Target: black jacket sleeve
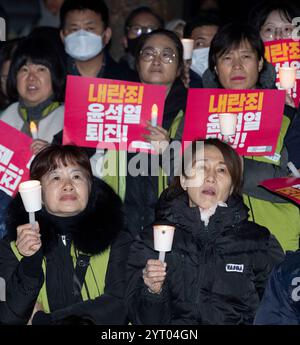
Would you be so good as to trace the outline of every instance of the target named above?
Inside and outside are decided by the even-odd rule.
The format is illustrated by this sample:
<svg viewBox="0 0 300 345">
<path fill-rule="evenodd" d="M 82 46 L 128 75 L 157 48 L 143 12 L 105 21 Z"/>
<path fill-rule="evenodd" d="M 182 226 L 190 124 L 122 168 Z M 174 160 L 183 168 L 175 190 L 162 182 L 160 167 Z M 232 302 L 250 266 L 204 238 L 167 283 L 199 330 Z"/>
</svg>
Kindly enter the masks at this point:
<svg viewBox="0 0 300 345">
<path fill-rule="evenodd" d="M 142 271 L 146 264 L 148 259 L 157 259 L 158 253 L 145 246 L 142 240 L 137 239 L 133 244 L 130 251 L 127 268 L 127 279 L 126 304 L 127 305 L 129 318 L 132 324 L 141 325 L 149 324 L 154 325 L 162 324 L 163 325 L 170 324 L 171 319 L 168 290 L 165 282 L 160 294 L 154 294 L 149 292 L 146 285 L 144 284 L 142 276 Z"/>
<path fill-rule="evenodd" d="M 50 318 L 50 323 L 60 323 L 60 321 L 70 316 L 89 317 L 98 325 L 123 325 L 128 323 L 127 315 L 124 301 L 126 270 L 126 266 L 128 255 L 130 245 L 132 241 L 132 237 L 129 233 L 124 231 L 118 237 L 111 247 L 109 261 L 106 276 L 105 287 L 104 294 L 94 299 L 74 304 L 51 313 Z M 33 324 L 40 322 L 35 320 L 35 317 L 33 320 Z"/>
<path fill-rule="evenodd" d="M 6 287 L 5 302 L 0 302 L 0 324 L 27 324 L 32 312 L 41 288 L 44 281 L 44 277 L 42 269 L 42 258 L 41 253 L 37 253 L 37 256 L 27 257 L 19 261 L 14 254 L 7 239 L 0 240 L 0 277 L 4 279 Z M 30 266 L 35 267 L 34 271 L 31 270 Z"/>
<path fill-rule="evenodd" d="M 255 279 L 254 284 L 260 298 L 261 299 L 263 295 L 265 287 L 269 278 L 271 272 L 274 266 L 275 265 L 283 261 L 285 256 L 283 251 L 279 243 L 275 237 L 271 233 L 268 238 L 261 241 L 259 250 L 258 255 L 256 255 L 254 259 L 254 263 L 253 267 L 255 275 Z"/>
</svg>

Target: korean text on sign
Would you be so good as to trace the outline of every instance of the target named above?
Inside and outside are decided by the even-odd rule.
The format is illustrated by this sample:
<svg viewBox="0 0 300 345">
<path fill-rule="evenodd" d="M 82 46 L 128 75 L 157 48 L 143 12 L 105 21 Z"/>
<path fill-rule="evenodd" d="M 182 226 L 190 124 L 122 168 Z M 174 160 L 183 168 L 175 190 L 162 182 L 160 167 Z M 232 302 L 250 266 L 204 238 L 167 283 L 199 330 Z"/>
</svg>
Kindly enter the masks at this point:
<svg viewBox="0 0 300 345">
<path fill-rule="evenodd" d="M 229 138 L 229 141 L 234 148 L 243 147 L 247 136 L 247 132 L 252 131 L 256 131 L 260 129 L 261 117 L 261 112 L 263 105 L 263 100 L 264 96 L 263 92 L 255 92 L 249 93 L 211 95 L 209 103 L 209 112 L 210 114 L 208 118 L 206 138 L 217 138 L 222 139 L 222 136 L 220 132 L 219 121 L 219 113 L 237 113 L 237 120 L 236 135 Z"/>
<path fill-rule="evenodd" d="M 90 103 L 88 107 L 87 120 L 86 141 L 103 141 L 113 143 L 127 142 L 128 124 L 140 124 L 141 113 L 144 90 L 144 86 L 132 85 L 127 85 L 101 84 L 97 85 L 91 84 L 89 88 L 89 95 L 88 100 Z"/>
<path fill-rule="evenodd" d="M 15 193 L 24 173 L 24 170 L 19 168 L 11 162 L 14 152 L 6 147 L 0 144 L 0 189 L 10 196 L 11 196 Z"/>
</svg>

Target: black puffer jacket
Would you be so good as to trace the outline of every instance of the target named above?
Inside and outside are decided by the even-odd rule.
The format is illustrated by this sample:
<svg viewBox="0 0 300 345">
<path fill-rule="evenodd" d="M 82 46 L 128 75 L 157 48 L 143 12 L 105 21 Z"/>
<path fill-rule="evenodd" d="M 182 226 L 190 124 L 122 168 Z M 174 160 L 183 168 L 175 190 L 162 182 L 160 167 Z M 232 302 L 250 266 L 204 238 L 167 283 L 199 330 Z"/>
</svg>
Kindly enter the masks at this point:
<svg viewBox="0 0 300 345">
<path fill-rule="evenodd" d="M 274 264 L 281 261 L 284 255 L 280 245 L 267 229 L 247 220 L 247 209 L 239 198 L 229 198 L 228 207 L 218 207 L 215 214 L 210 219 L 209 225 L 205 227 L 197 207 L 189 207 L 187 193 L 180 193 L 174 200 L 168 189 L 161 195 L 156 214 L 156 222 L 175 224 L 176 226 L 172 251 L 166 254 L 167 270 L 166 278 L 161 294 L 153 294 L 149 292 L 143 282 L 142 271 L 148 259 L 158 259 L 158 252 L 153 251 L 153 231 L 150 227 L 140 234 L 140 238 L 134 242 L 130 253 L 128 265 L 128 287 L 126 295 L 126 301 L 129 311 L 129 316 L 133 324 L 248 324 L 252 322 L 270 272 Z"/>
<path fill-rule="evenodd" d="M 0 302 L 0 324 L 27 324 L 35 304 L 42 288 L 45 283 L 50 313 L 43 315 L 42 323 L 55 323 L 69 316 L 86 316 L 92 318 L 96 324 L 123 324 L 127 322 L 127 317 L 123 297 L 125 290 L 125 272 L 126 262 L 131 241 L 131 237 L 123 228 L 123 214 L 121 200 L 110 187 L 100 180 L 94 179 L 88 204 L 85 210 L 76 216 L 63 218 L 51 215 L 44 209 L 36 213 L 36 219 L 39 224 L 42 243 L 42 248 L 32 256 L 28 257 L 17 258 L 11 247 L 16 239 L 16 226 L 28 223 L 28 215 L 25 211 L 20 198 L 16 198 L 11 205 L 8 222 L 8 236 L 0 242 L 0 276 L 6 280 L 6 302 Z M 84 284 L 78 284 L 80 274 L 75 269 L 76 257 L 85 253 L 90 259 L 84 278 Z M 110 246 L 110 252 L 108 262 L 100 260 Z M 81 286 L 88 297 L 84 302 L 81 293 Z M 104 285 L 104 293 L 101 292 L 100 284 Z M 45 273 L 42 268 L 42 260 L 45 264 Z M 99 259 L 103 266 L 99 266 Z"/>
</svg>

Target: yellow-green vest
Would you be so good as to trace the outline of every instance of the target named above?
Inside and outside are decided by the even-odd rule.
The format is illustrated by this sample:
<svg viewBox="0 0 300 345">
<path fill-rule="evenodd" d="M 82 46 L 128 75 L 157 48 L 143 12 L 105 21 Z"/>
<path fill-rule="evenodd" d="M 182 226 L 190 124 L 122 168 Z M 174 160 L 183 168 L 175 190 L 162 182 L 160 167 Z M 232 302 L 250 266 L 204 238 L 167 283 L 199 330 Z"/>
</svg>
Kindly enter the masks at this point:
<svg viewBox="0 0 300 345">
<path fill-rule="evenodd" d="M 248 206 L 251 211 L 249 214 L 249 219 L 269 229 L 269 230 L 278 240 L 284 250 L 296 250 L 299 248 L 300 226 L 300 208 L 291 203 L 274 203 L 252 197 L 245 194 L 243 196 L 244 203 Z M 280 155 L 282 150 L 286 133 L 290 124 L 290 120 L 288 117 L 284 116 L 278 141 L 276 147 L 275 154 Z M 271 164 L 280 165 L 280 159 L 276 162 L 268 157 L 262 156 L 251 157 L 251 159 Z M 252 213 L 255 215 L 253 220 Z"/>
<path fill-rule="evenodd" d="M 109 259 L 110 249 L 109 248 L 99 255 L 95 255 L 90 257 L 90 262 L 85 276 L 85 280 L 90 298 L 94 299 L 104 293 L 105 283 L 105 278 Z M 41 304 L 45 312 L 50 312 L 47 294 L 46 283 L 44 282 L 37 299 L 37 302 Z M 23 257 L 19 252 L 16 246 L 15 242 L 10 242 L 11 248 L 18 260 L 20 261 Z M 73 260 L 73 264 L 75 268 L 76 262 L 76 257 L 81 253 L 76 250 L 76 254 L 73 244 L 71 247 L 71 256 Z M 83 301 L 88 300 L 88 295 L 85 287 L 83 283 L 81 293 Z M 46 266 L 46 260 L 44 257 L 42 266 L 45 277 L 47 273 Z"/>
<path fill-rule="evenodd" d="M 113 189 L 120 197 L 124 202 L 126 190 L 127 157 L 127 151 L 116 151 L 108 150 L 105 155 L 104 163 L 107 167 L 106 172 L 109 172 L 103 178 L 104 181 L 113 188 Z M 180 111 L 177 115 L 173 121 L 171 126 L 168 132 L 171 139 L 175 137 L 178 127 L 184 115 L 184 111 Z M 158 198 L 163 190 L 167 188 L 167 177 L 161 168 L 160 169 L 158 179 Z"/>
</svg>

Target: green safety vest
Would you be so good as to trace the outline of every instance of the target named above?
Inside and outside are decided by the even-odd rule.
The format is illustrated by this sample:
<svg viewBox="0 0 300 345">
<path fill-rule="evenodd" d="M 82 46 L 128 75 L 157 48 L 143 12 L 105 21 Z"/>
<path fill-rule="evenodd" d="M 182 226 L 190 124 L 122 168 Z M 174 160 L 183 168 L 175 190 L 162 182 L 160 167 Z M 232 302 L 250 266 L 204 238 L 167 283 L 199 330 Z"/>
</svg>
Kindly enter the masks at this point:
<svg viewBox="0 0 300 345">
<path fill-rule="evenodd" d="M 123 151 L 117 151 L 107 150 L 104 160 L 104 164 L 106 173 L 103 179 L 107 184 L 111 186 L 114 191 L 118 194 L 123 201 L 125 200 L 126 186 L 127 160 L 127 152 Z M 171 139 L 175 137 L 178 127 L 184 115 L 184 111 L 180 111 L 177 115 L 173 121 L 171 126 L 168 132 Z M 158 198 L 163 190 L 167 188 L 168 184 L 167 181 L 167 177 L 161 168 L 160 169 L 158 179 Z"/>
<path fill-rule="evenodd" d="M 109 259 L 110 247 L 102 253 L 98 255 L 91 256 L 88 268 L 86 272 L 85 279 L 86 284 L 88 288 L 89 295 L 92 300 L 98 297 L 104 293 L 105 283 L 105 278 Z M 41 304 L 44 311 L 48 313 L 51 312 L 49 306 L 48 300 L 46 283 L 44 282 L 37 299 L 37 302 Z M 18 260 L 20 261 L 23 257 L 19 252 L 16 246 L 15 242 L 10 242 L 11 248 Z M 79 255 L 81 253 L 76 250 L 76 254 L 73 244 L 71 246 L 71 256 L 73 260 L 73 264 L 75 269 L 76 261 L 76 256 L 75 254 Z M 88 295 L 85 287 L 83 283 L 81 293 L 83 301 L 88 300 Z M 43 258 L 42 267 L 45 277 L 47 273 L 46 266 L 46 260 L 47 259 Z"/>
<path fill-rule="evenodd" d="M 249 214 L 249 219 L 269 229 L 269 230 L 277 239 L 285 251 L 290 250 L 294 251 L 299 248 L 300 226 L 300 211 L 298 207 L 292 203 L 274 203 L 252 197 L 246 194 L 243 194 L 243 201 L 251 211 Z M 288 117 L 284 116 L 274 156 L 270 157 L 266 156 L 254 156 L 248 157 L 254 160 L 279 166 L 280 164 L 280 154 L 283 148 L 284 139 L 290 124 L 290 120 Z M 254 216 L 253 220 L 252 213 Z"/>
</svg>

